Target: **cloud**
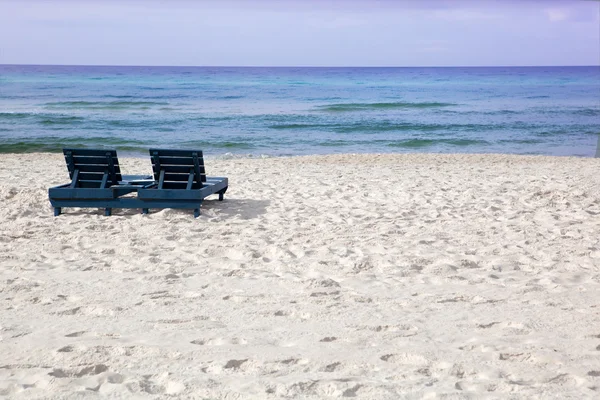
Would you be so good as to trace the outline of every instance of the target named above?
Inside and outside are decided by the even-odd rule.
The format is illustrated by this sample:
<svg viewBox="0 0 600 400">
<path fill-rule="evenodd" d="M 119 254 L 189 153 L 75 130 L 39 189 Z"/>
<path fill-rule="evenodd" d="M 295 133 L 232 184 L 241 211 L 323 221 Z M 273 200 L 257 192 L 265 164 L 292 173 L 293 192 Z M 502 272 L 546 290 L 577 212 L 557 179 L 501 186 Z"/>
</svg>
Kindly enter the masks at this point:
<svg viewBox="0 0 600 400">
<path fill-rule="evenodd" d="M 445 10 L 437 10 L 432 13 L 432 16 L 439 19 L 454 21 L 486 20 L 502 18 L 502 14 L 486 12 L 476 10 L 472 9 L 449 9 Z"/>
<path fill-rule="evenodd" d="M 314 14 L 306 19 L 307 24 L 315 28 L 345 29 L 346 28 L 356 28 L 368 25 L 368 21 L 366 19 L 349 16 L 337 15 L 314 15 Z"/>
<path fill-rule="evenodd" d="M 452 50 L 450 46 L 451 42 L 447 40 L 440 40 L 422 39 L 415 42 L 416 47 L 418 52 L 423 53 L 446 53 Z"/>
<path fill-rule="evenodd" d="M 419 52 L 424 53 L 445 53 L 450 51 L 450 48 L 446 47 L 437 46 L 434 46 L 430 47 L 425 47 L 418 49 Z"/>
<path fill-rule="evenodd" d="M 557 22 L 564 21 L 568 19 L 569 19 L 570 14 L 568 10 L 560 8 L 552 8 L 548 9 L 545 9 L 544 11 L 547 17 L 550 22 Z"/>
</svg>

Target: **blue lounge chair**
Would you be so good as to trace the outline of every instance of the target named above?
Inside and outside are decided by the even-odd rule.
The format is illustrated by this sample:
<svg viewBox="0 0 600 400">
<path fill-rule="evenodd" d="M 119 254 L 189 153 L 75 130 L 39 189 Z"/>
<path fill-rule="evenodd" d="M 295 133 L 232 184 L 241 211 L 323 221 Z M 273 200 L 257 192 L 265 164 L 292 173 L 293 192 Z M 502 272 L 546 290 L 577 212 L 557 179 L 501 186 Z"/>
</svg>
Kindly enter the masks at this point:
<svg viewBox="0 0 600 400">
<path fill-rule="evenodd" d="M 92 207 L 105 208 L 105 215 L 110 216 L 112 208 L 141 208 L 136 198 L 121 198 L 126 194 L 134 192 L 143 187 L 149 187 L 154 184 L 150 176 L 144 181 L 142 176 L 122 176 L 116 151 L 112 150 L 70 149 L 64 149 L 63 151 L 72 183 L 57 186 L 49 189 L 49 199 L 54 209 L 54 216 L 60 216 L 63 207 Z"/>
<path fill-rule="evenodd" d="M 228 179 L 224 177 L 206 177 L 202 151 L 155 149 L 150 149 L 154 178 L 157 184 L 151 187 L 140 188 L 137 193 L 138 200 L 144 204 L 142 208 L 143 213 L 148 213 L 149 208 L 173 208 L 194 209 L 194 217 L 200 216 L 200 207 L 204 198 L 212 194 L 218 194 L 221 202 L 228 187 Z"/>
</svg>

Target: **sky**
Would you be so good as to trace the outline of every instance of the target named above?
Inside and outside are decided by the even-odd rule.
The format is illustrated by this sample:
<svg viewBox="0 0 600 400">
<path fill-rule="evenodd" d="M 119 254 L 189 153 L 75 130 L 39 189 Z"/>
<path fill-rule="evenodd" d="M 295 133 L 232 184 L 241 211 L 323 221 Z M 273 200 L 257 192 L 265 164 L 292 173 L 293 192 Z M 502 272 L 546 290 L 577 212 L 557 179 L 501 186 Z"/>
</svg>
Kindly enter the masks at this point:
<svg viewBox="0 0 600 400">
<path fill-rule="evenodd" d="M 243 0 L 0 0 L 0 64 L 227 66 L 505 66 L 600 65 L 600 1 L 588 0 Z"/>
</svg>

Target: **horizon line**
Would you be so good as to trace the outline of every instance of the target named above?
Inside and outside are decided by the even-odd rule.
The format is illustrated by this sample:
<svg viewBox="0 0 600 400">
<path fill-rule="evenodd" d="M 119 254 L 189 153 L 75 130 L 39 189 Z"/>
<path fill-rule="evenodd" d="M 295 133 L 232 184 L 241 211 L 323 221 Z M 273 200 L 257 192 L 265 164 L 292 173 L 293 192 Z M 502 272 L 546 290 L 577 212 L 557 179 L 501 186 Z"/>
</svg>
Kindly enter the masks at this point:
<svg viewBox="0 0 600 400">
<path fill-rule="evenodd" d="M 142 68 L 146 67 L 163 68 L 315 68 L 406 68 L 549 68 L 572 67 L 600 67 L 600 64 L 592 65 L 457 65 L 439 66 L 432 65 L 410 66 L 339 66 L 333 65 L 329 66 L 307 65 L 300 66 L 286 65 L 275 65 L 271 66 L 263 65 L 146 65 L 124 64 L 56 64 L 28 64 L 0 63 L 0 66 L 27 66 L 50 67 L 125 67 Z"/>
</svg>

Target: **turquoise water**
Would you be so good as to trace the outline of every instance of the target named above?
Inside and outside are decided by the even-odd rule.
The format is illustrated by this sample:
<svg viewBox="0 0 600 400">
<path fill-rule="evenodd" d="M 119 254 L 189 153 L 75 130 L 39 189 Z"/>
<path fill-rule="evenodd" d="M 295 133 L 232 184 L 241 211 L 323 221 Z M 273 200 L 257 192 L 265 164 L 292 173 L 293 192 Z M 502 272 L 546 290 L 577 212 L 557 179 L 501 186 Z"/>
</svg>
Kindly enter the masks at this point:
<svg viewBox="0 0 600 400">
<path fill-rule="evenodd" d="M 430 68 L 275 68 L 16 66 L 0 65 L 0 152 L 60 151 L 63 146 L 114 148 L 123 152 L 143 153 L 150 147 L 197 148 L 208 154 L 277 155 L 378 152 L 470 152 L 594 156 L 600 130 L 600 67 Z"/>
</svg>

